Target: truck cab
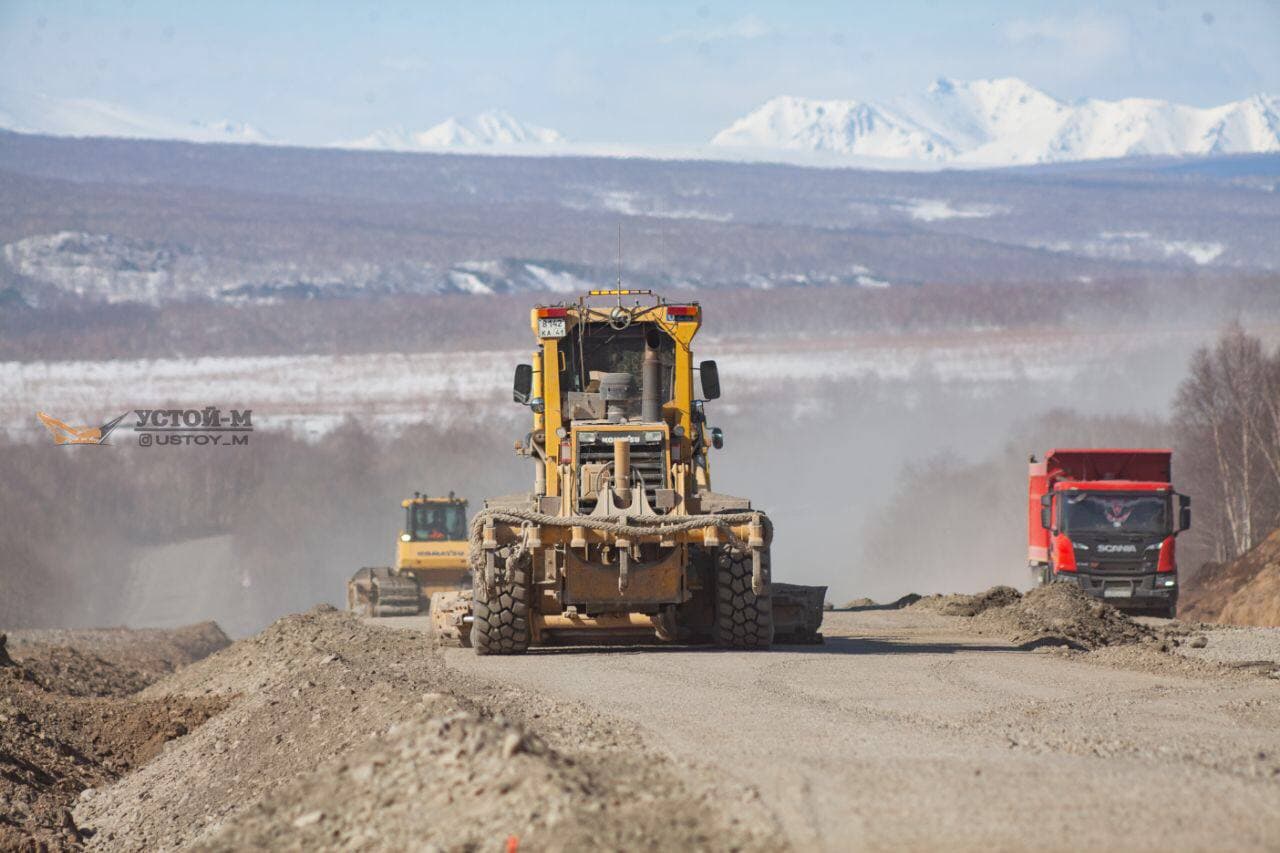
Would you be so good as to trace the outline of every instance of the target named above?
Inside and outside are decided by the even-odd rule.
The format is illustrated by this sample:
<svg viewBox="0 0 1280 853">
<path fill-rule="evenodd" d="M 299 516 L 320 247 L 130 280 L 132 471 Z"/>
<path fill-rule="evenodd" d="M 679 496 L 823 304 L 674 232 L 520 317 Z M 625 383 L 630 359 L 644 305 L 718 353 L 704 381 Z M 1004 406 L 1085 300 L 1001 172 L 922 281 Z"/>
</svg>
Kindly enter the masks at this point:
<svg viewBox="0 0 1280 853">
<path fill-rule="evenodd" d="M 1176 535 L 1190 526 L 1190 498 L 1175 491 L 1171 481 L 1171 451 L 1155 449 L 1074 449 L 1049 451 L 1043 462 L 1031 459 L 1029 477 L 1029 565 L 1037 583 L 1072 582 L 1089 594 L 1124 609 L 1151 612 L 1172 618 L 1176 612 L 1178 589 Z"/>
</svg>

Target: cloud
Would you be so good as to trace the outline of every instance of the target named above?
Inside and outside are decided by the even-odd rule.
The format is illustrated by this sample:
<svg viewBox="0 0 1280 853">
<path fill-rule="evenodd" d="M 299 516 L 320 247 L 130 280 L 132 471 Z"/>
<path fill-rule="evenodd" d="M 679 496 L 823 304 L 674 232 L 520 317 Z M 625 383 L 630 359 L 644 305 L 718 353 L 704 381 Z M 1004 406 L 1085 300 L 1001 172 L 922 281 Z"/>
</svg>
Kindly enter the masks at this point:
<svg viewBox="0 0 1280 853">
<path fill-rule="evenodd" d="M 734 40 L 750 41 L 771 35 L 776 31 L 756 14 L 749 14 L 723 26 L 698 29 L 683 29 L 661 36 L 660 43 L 667 44 L 682 42 L 693 42 L 701 44 Z"/>
<path fill-rule="evenodd" d="M 1091 71 L 1103 64 L 1126 53 L 1130 43 L 1130 31 L 1126 22 L 1119 18 L 1087 12 L 1070 17 L 1053 16 L 1037 19 L 1016 19 L 1006 22 L 1002 28 L 1003 37 L 1012 46 L 1052 52 L 1079 72 Z"/>
</svg>

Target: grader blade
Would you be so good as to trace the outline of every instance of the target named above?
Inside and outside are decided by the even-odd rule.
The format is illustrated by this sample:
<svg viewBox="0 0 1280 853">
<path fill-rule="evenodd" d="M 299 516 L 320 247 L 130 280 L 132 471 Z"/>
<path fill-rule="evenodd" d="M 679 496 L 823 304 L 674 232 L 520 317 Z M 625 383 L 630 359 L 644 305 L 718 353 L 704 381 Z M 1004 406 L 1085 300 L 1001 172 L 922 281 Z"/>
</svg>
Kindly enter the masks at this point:
<svg viewBox="0 0 1280 853">
<path fill-rule="evenodd" d="M 780 583 L 773 583 L 771 588 L 774 626 L 774 642 L 781 644 L 821 644 L 825 640 L 819 631 L 821 627 L 827 586 L 810 586 Z"/>
</svg>

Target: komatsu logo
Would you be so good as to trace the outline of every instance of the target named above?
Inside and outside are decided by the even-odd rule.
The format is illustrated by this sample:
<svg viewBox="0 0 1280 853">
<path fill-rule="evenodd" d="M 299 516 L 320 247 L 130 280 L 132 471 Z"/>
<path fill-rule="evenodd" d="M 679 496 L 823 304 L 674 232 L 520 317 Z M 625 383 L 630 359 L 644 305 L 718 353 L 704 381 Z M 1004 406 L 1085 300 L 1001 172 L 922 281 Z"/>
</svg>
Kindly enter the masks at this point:
<svg viewBox="0 0 1280 853">
<path fill-rule="evenodd" d="M 1108 544 L 1104 543 L 1097 546 L 1098 553 L 1137 553 L 1138 549 L 1137 544 Z"/>
</svg>

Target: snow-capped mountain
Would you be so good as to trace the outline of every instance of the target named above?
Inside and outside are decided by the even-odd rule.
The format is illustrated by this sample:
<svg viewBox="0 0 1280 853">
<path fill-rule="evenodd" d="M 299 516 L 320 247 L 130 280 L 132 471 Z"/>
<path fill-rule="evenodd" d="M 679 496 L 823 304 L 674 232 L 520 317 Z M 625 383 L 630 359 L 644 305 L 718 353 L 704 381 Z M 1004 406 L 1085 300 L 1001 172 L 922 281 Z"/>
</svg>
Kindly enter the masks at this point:
<svg viewBox="0 0 1280 853">
<path fill-rule="evenodd" d="M 883 102 L 776 97 L 719 133 L 711 141 L 712 146 L 823 152 L 859 157 L 998 165 L 1030 164 L 1147 155 L 1176 155 L 1280 152 L 1280 98 L 1264 95 L 1205 109 L 1148 99 L 1061 101 L 1016 78 L 963 82 L 942 78 L 921 95 L 902 97 Z"/>
<path fill-rule="evenodd" d="M 349 142 L 338 143 L 337 147 L 370 150 L 386 150 L 409 151 L 448 148 L 518 147 L 562 144 L 566 140 L 555 130 L 521 122 L 506 112 L 491 109 L 464 121 L 453 116 L 423 131 L 408 131 L 402 128 L 379 130 L 363 138 Z"/>
<path fill-rule="evenodd" d="M 134 111 L 109 102 L 82 98 L 64 99 L 43 95 L 0 90 L 0 128 L 19 132 L 78 137 L 102 137 L 179 140 L 197 142 L 233 142 L 267 144 L 276 141 L 258 129 L 242 122 L 226 121 L 177 121 Z"/>
</svg>

